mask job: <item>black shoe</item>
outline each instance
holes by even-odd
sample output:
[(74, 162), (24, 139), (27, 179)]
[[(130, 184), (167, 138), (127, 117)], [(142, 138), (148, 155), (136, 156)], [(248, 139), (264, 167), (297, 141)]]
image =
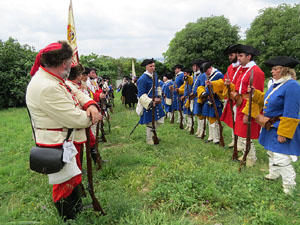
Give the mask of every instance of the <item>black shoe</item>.
[(204, 143), (208, 143), (212, 142), (212, 140), (205, 140)]
[(213, 144), (218, 145), (219, 145), (219, 142), (213, 142)]

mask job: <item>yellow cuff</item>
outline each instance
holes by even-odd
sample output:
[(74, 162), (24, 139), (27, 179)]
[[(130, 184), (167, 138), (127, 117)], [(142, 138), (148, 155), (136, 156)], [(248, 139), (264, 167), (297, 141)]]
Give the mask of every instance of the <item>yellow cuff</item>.
[(193, 77), (192, 76), (188, 76), (188, 77), (187, 81), (188, 79), (188, 83), (189, 85), (193, 85)]
[(197, 101), (198, 103), (202, 103), (201, 96), (204, 91), (205, 93), (205, 87), (203, 86), (199, 86), (197, 89), (197, 94), (198, 100)]
[(185, 86), (186, 82), (184, 82), (184, 84), (180, 86), (179, 90), (178, 88), (178, 93), (179, 95), (183, 95), (184, 93)]
[(215, 93), (223, 91), (223, 90), (225, 86), (224, 87), (224, 83), (223, 79), (219, 79), (219, 80), (212, 81), (211, 84), (212, 82), (213, 92)]
[(264, 97), (265, 93), (260, 91), (260, 90), (255, 89), (254, 94), (252, 98), (252, 101), (256, 103), (261, 106), (265, 105), (264, 104)]
[(292, 139), (293, 137), (297, 127), (300, 120), (300, 119), (291, 118), (285, 117), (280, 117), (280, 122), (278, 128), (277, 134), (280, 136), (286, 137)]
[(190, 108), (190, 102), (188, 98), (185, 104), (185, 107), (188, 108)]
[[(252, 105), (251, 116), (252, 118), (256, 118), (260, 113), (262, 109), (262, 107), (261, 107), (257, 104), (252, 101)], [(249, 109), (249, 100), (247, 100), (247, 102), (245, 106), (242, 111), (242, 113), (246, 114), (247, 115), (248, 115)]]

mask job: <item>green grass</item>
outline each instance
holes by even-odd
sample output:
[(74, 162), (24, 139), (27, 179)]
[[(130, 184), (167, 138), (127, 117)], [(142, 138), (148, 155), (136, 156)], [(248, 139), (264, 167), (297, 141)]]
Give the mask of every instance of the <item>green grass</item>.
[[(106, 216), (97, 216), (92, 209), (88, 209), (79, 215), (78, 219), (71, 224), (172, 224), (176, 225), (195, 224), (300, 224), (300, 189), (298, 184), (294, 196), (287, 196), (283, 193), (280, 180), (273, 182), (262, 179), (268, 170), (268, 162), (266, 151), (255, 141), (258, 160), (254, 168), (246, 168), (239, 173), (238, 164), (231, 161), (232, 150), (221, 148), (212, 144), (205, 144), (200, 140), (180, 129), (178, 124), (172, 125), (168, 121), (158, 129), (158, 134), (162, 141), (158, 146), (149, 146), (145, 144), (145, 127), (140, 125), (129, 139), (128, 135), (138, 120), (134, 111), (126, 111), (116, 95), (116, 104), (112, 118), (112, 132), (106, 136), (108, 141), (104, 144), (100, 143), (100, 148), (103, 158), (110, 160), (101, 171), (94, 171), (94, 183), (96, 195), (107, 214)], [(1, 124), (0, 147), (0, 224), (63, 224), (52, 202), (52, 189), (48, 182), (47, 177), (33, 172), (29, 169), (29, 152), (34, 143), (31, 136), (31, 129), (26, 109), (10, 109), (0, 111)], [(228, 144), (231, 140), (231, 132), (226, 126), (224, 130), (225, 140)], [(92, 200), (88, 197), (83, 200), (85, 204), (89, 204)], [(299, 163), (294, 163), (296, 171), (300, 172)], [(84, 185), (88, 182), (85, 174)], [(299, 176), (296, 183), (300, 183)]]

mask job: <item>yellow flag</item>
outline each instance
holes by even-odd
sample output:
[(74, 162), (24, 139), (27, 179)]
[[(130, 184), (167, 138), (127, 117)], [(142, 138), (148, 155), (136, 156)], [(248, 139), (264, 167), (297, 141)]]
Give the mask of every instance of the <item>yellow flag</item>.
[(68, 17), (67, 35), (67, 39), (70, 45), (73, 50), (72, 65), (76, 65), (79, 61), (78, 51), (76, 35), (75, 26), (74, 17), (73, 13), (72, 0), (70, 0), (69, 10)]
[(132, 78), (136, 76), (135, 69), (134, 61), (132, 58), (132, 75), (131, 73)]

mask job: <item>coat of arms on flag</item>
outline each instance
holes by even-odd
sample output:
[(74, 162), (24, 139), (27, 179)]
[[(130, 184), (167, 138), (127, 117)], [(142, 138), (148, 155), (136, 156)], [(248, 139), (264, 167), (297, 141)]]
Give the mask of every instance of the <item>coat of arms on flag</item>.
[(76, 36), (75, 25), (73, 13), (72, 2), (72, 0), (70, 0), (70, 2), (68, 18), (67, 35), (67, 39), (70, 45), (73, 50), (72, 65), (76, 65), (79, 61), (78, 51), (77, 44)]

